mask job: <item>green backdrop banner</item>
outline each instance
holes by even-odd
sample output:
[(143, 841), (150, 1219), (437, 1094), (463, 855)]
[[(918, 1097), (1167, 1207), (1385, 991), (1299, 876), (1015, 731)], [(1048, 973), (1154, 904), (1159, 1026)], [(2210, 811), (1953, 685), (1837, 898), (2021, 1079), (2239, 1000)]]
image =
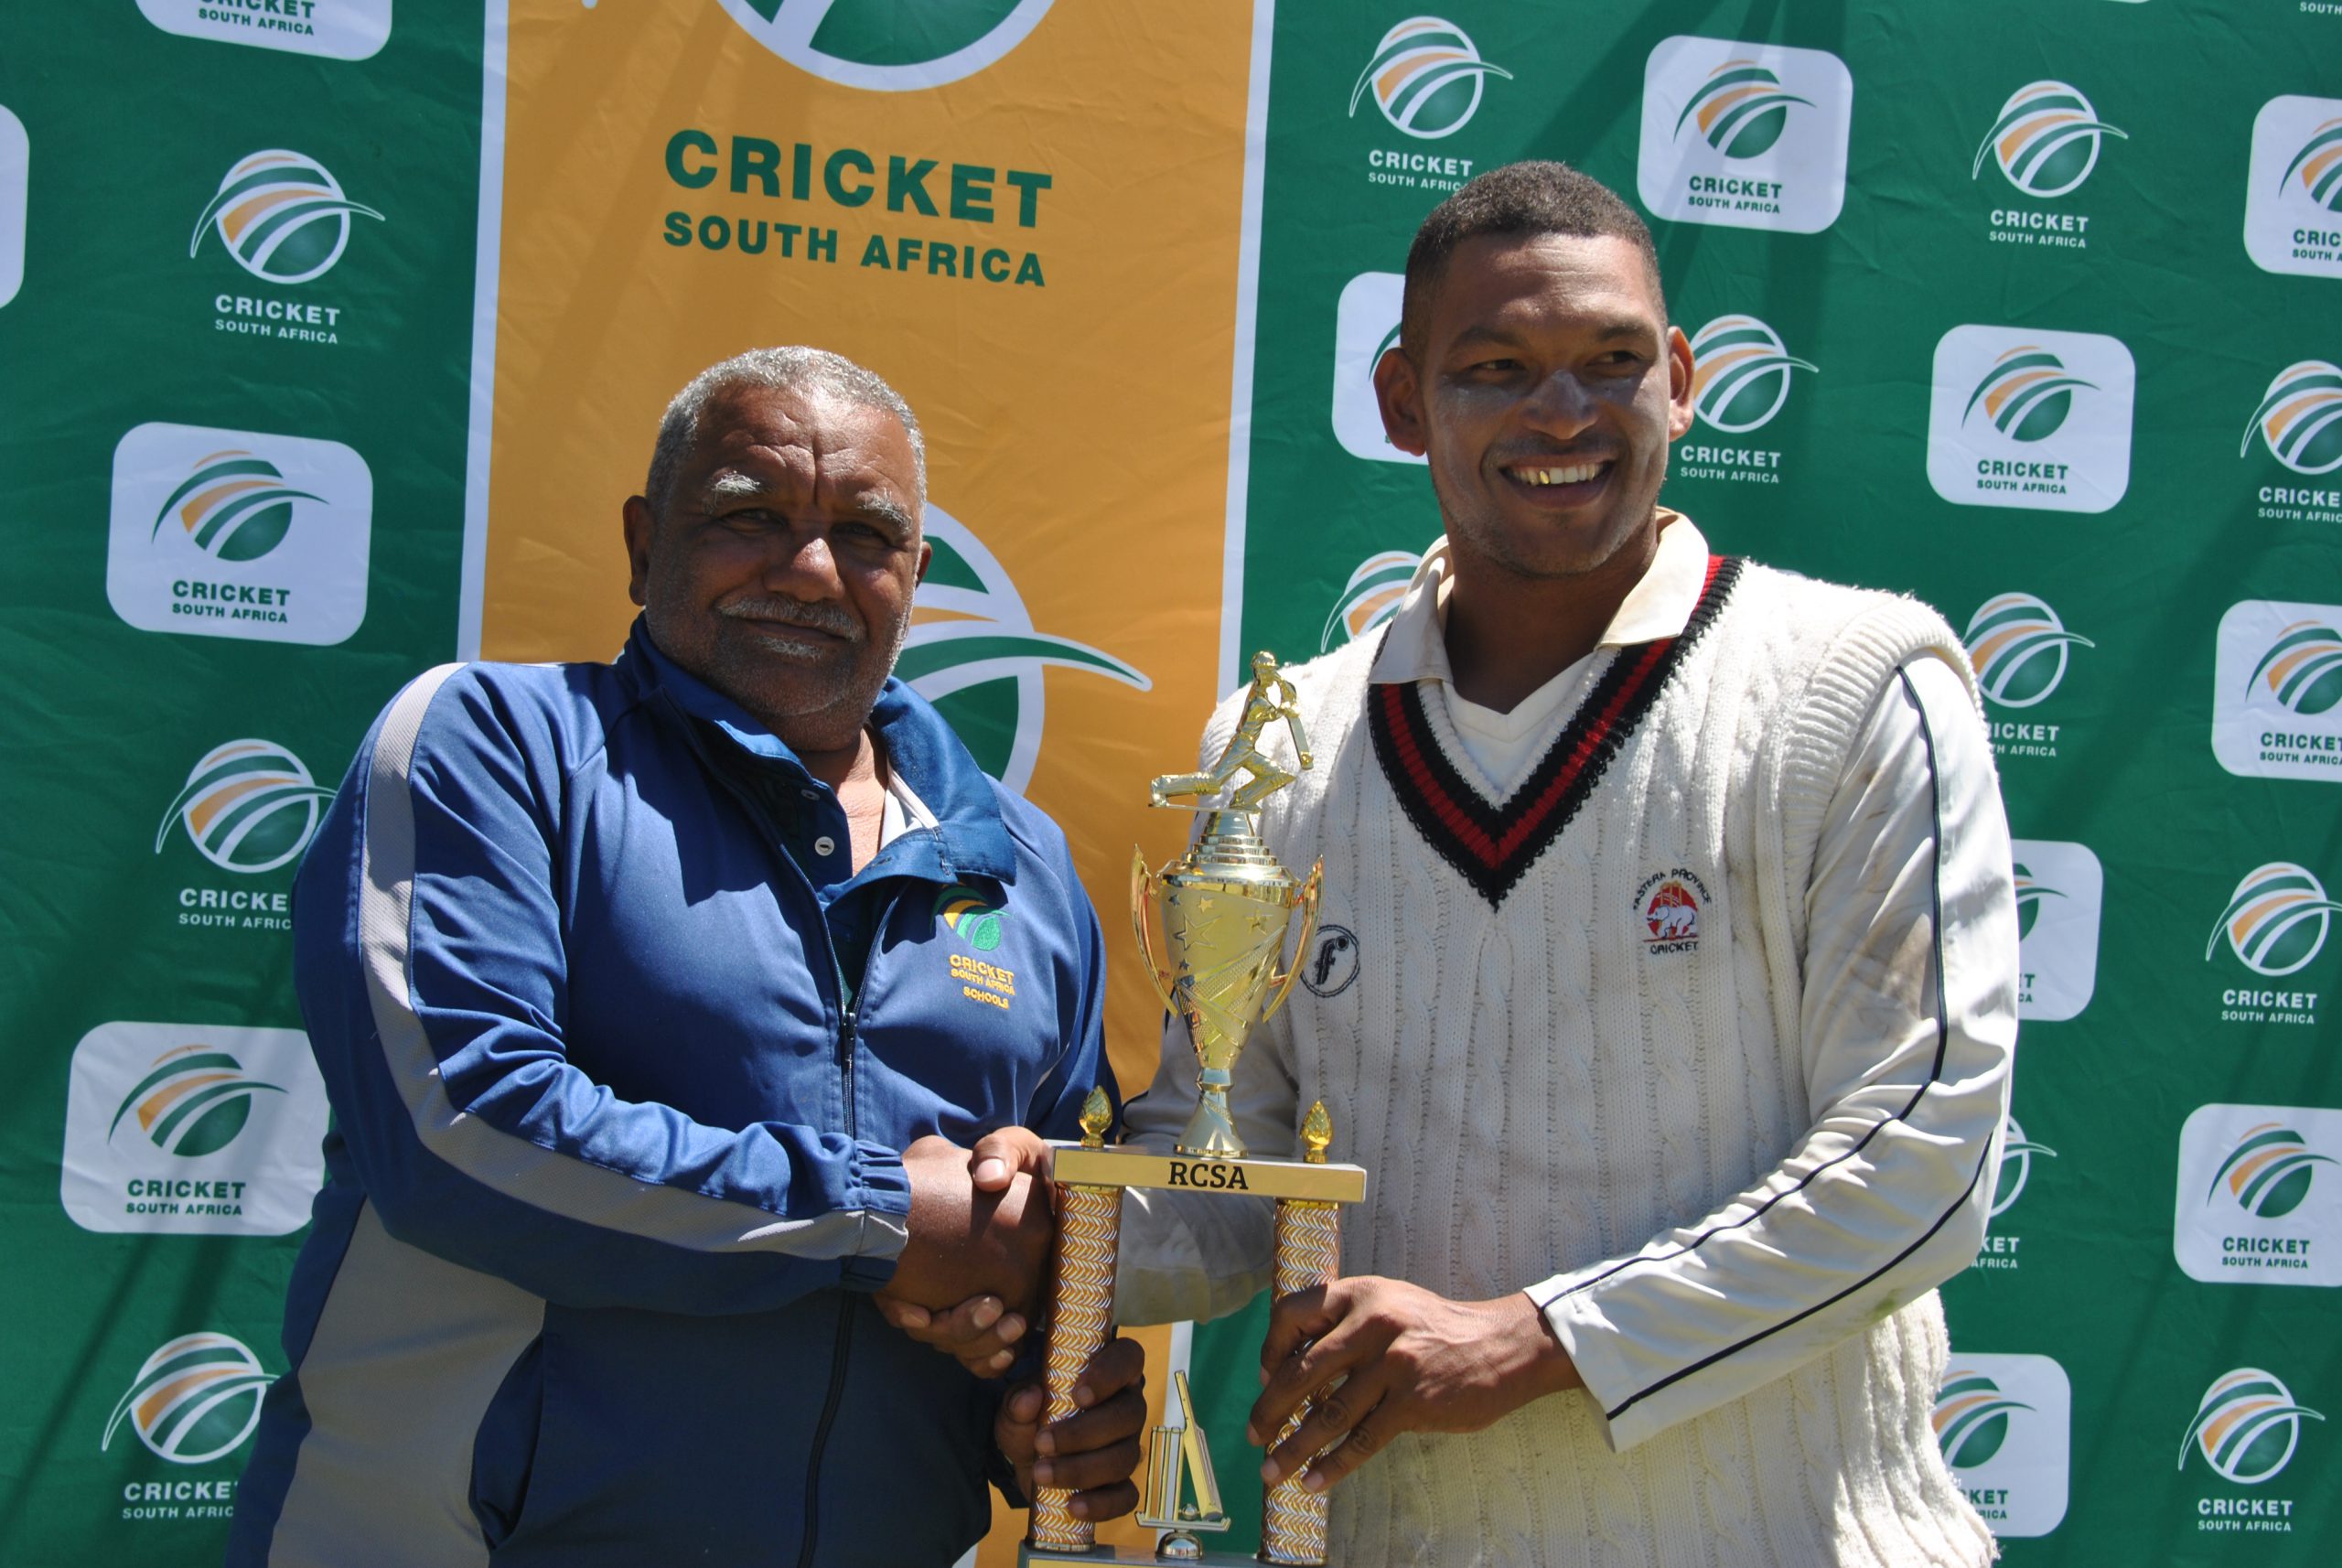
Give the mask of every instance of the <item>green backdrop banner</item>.
[[(1252, 52), (1225, 59), (1253, 105), (1241, 222), (1210, 263), (1237, 279), (1232, 428), (1132, 432), (1230, 477), (1223, 655), (1263, 646), (1297, 659), (1373, 630), (1439, 526), (1423, 469), (1383, 441), (1368, 373), (1395, 332), (1405, 245), (1427, 209), (1474, 173), (1526, 155), (1577, 162), (1651, 217), (1675, 318), (1694, 339), (1699, 410), (1665, 493), (1723, 550), (1929, 599), (1963, 632), (1984, 685), (2019, 861), (2025, 1045), (1990, 1242), (1946, 1294), (1955, 1356), (1936, 1423), (1947, 1458), (2019, 1563), (2326, 1563), (2342, 1542), (2342, 1062), (2337, 1051), (2342, 825), (2342, 4), (2315, 0), (1590, 6), (1552, 0), (1443, 0), (1442, 11), (1257, 1)], [(0, 1560), (28, 1565), (215, 1561), (262, 1388), (286, 1369), (277, 1322), (328, 1113), (292, 993), (286, 896), (298, 854), (373, 713), (403, 679), (477, 642), (493, 390), (475, 328), (506, 205), (499, 0), (121, 0), (0, 10), (0, 492), (16, 498), (1, 628), (18, 677), (0, 725)], [(1258, 1516), (1241, 1416), (1254, 1391), (1259, 1309), (1196, 1334), (1194, 1369), (1231, 1501)], [(664, 2), (701, 24), (761, 32), (790, 6), (825, 13), (817, 42), (893, 15), (885, 0)], [(812, 62), (883, 110), (967, 75), (850, 70)], [(1011, 30), (959, 18), (995, 58), (1061, 23), (1048, 0), (1026, 0)], [(1058, 503), (1110, 521), (1132, 499), (1086, 491)], [(573, 223), (589, 269), (606, 212)], [(1067, 199), (1112, 173), (1065, 166)]]

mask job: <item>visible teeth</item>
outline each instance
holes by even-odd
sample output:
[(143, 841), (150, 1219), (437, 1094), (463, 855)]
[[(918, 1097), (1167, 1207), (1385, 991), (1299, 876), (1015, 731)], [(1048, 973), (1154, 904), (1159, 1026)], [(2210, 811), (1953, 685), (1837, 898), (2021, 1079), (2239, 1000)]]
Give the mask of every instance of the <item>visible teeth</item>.
[(1542, 486), (1564, 485), (1588, 481), (1599, 475), (1602, 466), (1599, 462), (1564, 467), (1531, 468), (1518, 471), (1527, 483)]

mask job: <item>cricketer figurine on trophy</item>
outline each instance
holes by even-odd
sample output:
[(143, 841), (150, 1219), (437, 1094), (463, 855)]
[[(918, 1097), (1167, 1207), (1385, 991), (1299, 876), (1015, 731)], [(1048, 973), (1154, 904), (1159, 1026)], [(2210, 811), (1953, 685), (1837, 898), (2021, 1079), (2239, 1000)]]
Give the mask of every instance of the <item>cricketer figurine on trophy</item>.
[[(1205, 815), (1187, 854), (1159, 875), (1135, 857), (1132, 887), (1133, 921), (1150, 977), (1166, 1006), (1184, 1021), (1198, 1060), (1198, 1101), (1172, 1155), (1105, 1145), (1112, 1113), (1103, 1092), (1093, 1093), (1081, 1119), (1084, 1139), (1054, 1148), (1058, 1232), (1047, 1326), (1045, 1421), (1054, 1422), (1074, 1412), (1072, 1389), (1110, 1331), (1123, 1191), (1134, 1187), (1218, 1197), (1275, 1199), (1274, 1293), (1279, 1295), (1329, 1282), (1338, 1271), (1338, 1206), (1364, 1198), (1365, 1170), (1325, 1159), (1333, 1127), (1322, 1102), (1313, 1105), (1300, 1130), (1301, 1160), (1252, 1157), (1240, 1140), (1228, 1098), (1235, 1064), (1252, 1029), (1283, 1006), (1314, 934), (1323, 863), (1302, 880), (1279, 864), (1257, 833), (1260, 800), (1296, 779), (1263, 752), (1264, 733), (1283, 720), (1303, 770), (1312, 766), (1292, 687), (1265, 651), (1252, 660), (1252, 682), (1234, 736), (1210, 769), (1155, 779), (1150, 804), (1168, 808), (1184, 800)], [(1139, 1524), (1160, 1532), (1153, 1550), (1098, 1547), (1091, 1524), (1069, 1514), (1069, 1490), (1038, 1487), (1022, 1563), (1240, 1563), (1249, 1560), (1206, 1551), (1198, 1537), (1230, 1528), (1184, 1374), (1166, 1402), (1178, 1417), (1151, 1433)], [(1305, 1490), (1295, 1474), (1266, 1490), (1261, 1561), (1279, 1564), (1325, 1564), (1327, 1495)], [(1294, 969), (1277, 972), (1295, 912), (1300, 915)], [(1308, 1412), (1306, 1405), (1284, 1426), (1281, 1442)], [(1234, 785), (1222, 806), (1201, 799)]]

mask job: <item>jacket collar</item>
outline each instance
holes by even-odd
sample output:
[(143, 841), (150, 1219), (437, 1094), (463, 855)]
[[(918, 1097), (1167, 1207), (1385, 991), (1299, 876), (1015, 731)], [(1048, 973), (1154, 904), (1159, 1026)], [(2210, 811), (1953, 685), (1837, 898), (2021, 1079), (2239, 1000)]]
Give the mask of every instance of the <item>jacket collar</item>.
[[(887, 766), (897, 772), (937, 820), (928, 832), (908, 833), (890, 845), (885, 856), (893, 870), (949, 882), (971, 874), (1005, 882), (1013, 879), (1016, 857), (994, 788), (937, 709), (902, 681), (890, 676), (874, 704), (867, 726), (886, 753)], [(619, 662), (648, 697), (662, 698), (682, 714), (749, 756), (779, 767), (810, 786), (828, 788), (811, 776), (791, 747), (737, 703), (679, 666), (653, 644), (644, 618), (637, 617)]]

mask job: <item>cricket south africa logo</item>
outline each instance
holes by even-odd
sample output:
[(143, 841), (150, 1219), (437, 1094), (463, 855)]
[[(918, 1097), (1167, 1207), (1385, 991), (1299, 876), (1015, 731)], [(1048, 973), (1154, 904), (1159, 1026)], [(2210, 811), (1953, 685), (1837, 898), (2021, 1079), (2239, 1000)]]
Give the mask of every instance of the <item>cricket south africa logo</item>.
[(2342, 634), (2322, 620), (2306, 619), (2284, 627), (2253, 667), (2250, 681), (2250, 693), (2255, 700), (2272, 701), (2286, 711), (2305, 716), (2320, 716), (2331, 712), (2342, 699)]
[(2097, 391), (2093, 384), (2072, 375), (2056, 354), (2036, 344), (2023, 344), (2004, 352), (1992, 362), (1971, 393), (1962, 414), (1963, 422), (1982, 414), (1993, 429), (2023, 444), (2041, 441), (2055, 434), (2065, 424), (2076, 390)]
[(2269, 100), (2255, 116), (2247, 177), (2243, 243), (2255, 264), (2270, 272), (2333, 278), (2342, 277), (2342, 99), (2286, 95)]
[(942, 712), (983, 769), (1020, 794), (1028, 784), (1042, 742), (1046, 708), (1043, 670), (1049, 667), (1104, 677), (1141, 692), (1151, 690), (1151, 680), (1134, 667), (1099, 648), (1039, 631), (1006, 569), (972, 531), (930, 502), (924, 515), (924, 536), (934, 550), (929, 568), (916, 595), (912, 624), (895, 672)]
[(720, 0), (725, 11), (763, 46), (801, 70), (839, 86), (873, 91), (903, 91), (942, 86), (972, 76), (1005, 57), (1026, 39), (1051, 9), (1053, 0), (926, 0), (910, 6), (895, 0)]
[(249, 451), (228, 449), (199, 458), (191, 474), (171, 492), (156, 513), (152, 532), (158, 535), (167, 525), (181, 528), (198, 549), (220, 560), (241, 563), (257, 560), (277, 548), (294, 524), (297, 501), (320, 501), (318, 495), (285, 485), (283, 474), (266, 458)]
[(1774, 70), (1751, 59), (1728, 59), (1712, 69), (1689, 96), (1673, 129), (1679, 138), (1690, 128), (1727, 158), (1748, 159), (1770, 150), (1779, 139), (1793, 106), (1811, 107), (1811, 101), (1787, 91)]
[(974, 889), (956, 884), (943, 890), (936, 898), (935, 910), (938, 918), (972, 950), (984, 953), (997, 950), (1001, 944), (1004, 913)]
[(334, 791), (315, 782), (303, 762), (288, 749), (260, 739), (240, 739), (215, 747), (198, 761), (165, 814), (156, 834), (155, 853), (161, 854), (175, 824), (184, 828), (188, 839), (209, 862), (225, 870), (251, 874), (271, 871), (297, 858), (315, 834), (323, 805)]
[(1997, 1537), (2027, 1537), (2047, 1534), (2061, 1522), (2068, 1506), (2071, 1390), (2061, 1365), (2041, 1355), (1955, 1353), (1931, 1413), (1931, 1424), (1942, 1456), (1967, 1498)]
[(1330, 421), (1338, 442), (1349, 455), (1371, 460), (1423, 465), (1425, 457), (1402, 451), (1388, 440), (1374, 384), (1375, 368), (1400, 341), (1403, 274), (1373, 271), (1355, 275), (1346, 284), (1338, 300)]
[(1789, 395), (1792, 371), (1817, 371), (1816, 365), (1789, 354), (1777, 332), (1755, 317), (1734, 315), (1717, 317), (1701, 328), (1691, 342), (1694, 363), (1694, 398), (1698, 417), (1714, 429), (1728, 434), (1746, 434), (1766, 425), (1780, 412)]
[(129, 430), (115, 447), (107, 562), (107, 597), (121, 619), (143, 630), (321, 645), (344, 641), (365, 618), (371, 549), (372, 478), (359, 454), (340, 443), (266, 433), (151, 423)]
[(126, 1423), (150, 1453), (177, 1465), (199, 1465), (224, 1457), (243, 1444), (258, 1423), (263, 1392), (274, 1380), (242, 1342), (224, 1334), (200, 1331), (174, 1337), (148, 1356), (113, 1410), (99, 1446), (107, 1451)]
[(1979, 178), (1988, 160), (1995, 163), (2011, 184), (2028, 196), (2047, 199), (2063, 196), (2079, 188), (2092, 173), (2104, 136), (2127, 139), (2127, 134), (2100, 120), (2089, 100), (2078, 89), (2062, 82), (2043, 80), (2020, 88), (2008, 99), (1975, 155), (1971, 178)]
[(22, 122), (5, 106), (0, 106), (0, 307), (8, 304), (20, 289), (23, 274), (29, 173), (29, 143)]
[(2248, 874), (2237, 887), (2211, 933), (2204, 955), (2209, 962), (2224, 940), (2236, 958), (2255, 972), (2273, 978), (2296, 972), (2316, 957), (2327, 934), (2332, 914), (2342, 907), (2327, 897), (2316, 876), (2304, 867), (2289, 863), (2269, 863)]
[(1395, 615), (1421, 565), (1421, 556), (1403, 551), (1386, 551), (1370, 555), (1351, 573), (1321, 630), (1321, 653), (1354, 640), (1389, 621)]
[(2272, 456), (2297, 473), (2314, 477), (2342, 468), (2342, 367), (2321, 360), (2304, 360), (2286, 368), (2272, 381), (2245, 430), (2239, 455), (2247, 456), (2257, 433)]
[(391, 33), (393, 0), (242, 0), (224, 5), (218, 0), (137, 0), (138, 9), (151, 24), (169, 34), (344, 60), (366, 59), (380, 51)]
[(2342, 115), (2315, 125), (2287, 164), (2282, 178), (2285, 186), (2298, 185), (2301, 193), (2319, 209), (2342, 215)]
[(1828, 228), (1842, 208), (1853, 83), (1842, 60), (1824, 51), (1678, 35), (1658, 43), (1646, 60), (1638, 169), (1638, 189), (1649, 211), (1665, 219), (1811, 233)]
[(2080, 1014), (2094, 993), (2104, 880), (2102, 866), (2089, 847), (2066, 841), (2013, 841), (2014, 888), (2020, 939), (2018, 1013), (2021, 1019), (2064, 1020)]
[(216, 232), (221, 243), (245, 271), (268, 282), (289, 285), (308, 282), (325, 274), (338, 261), (348, 242), (352, 215), (381, 220), (381, 212), (348, 199), (336, 177), (318, 161), (295, 152), (274, 149), (249, 154), (230, 168), (198, 220), (189, 243), (189, 257), (196, 257), (207, 235)]
[(2034, 595), (2012, 592), (1990, 597), (1973, 615), (1961, 637), (1983, 694), (1996, 705), (2015, 709), (2033, 706), (2055, 693), (2067, 672), (2069, 646), (2095, 647), (2090, 639), (2066, 629), (2053, 607)]
[(2317, 1165), (2336, 1165), (2334, 1158), (2310, 1151), (2299, 1132), (2272, 1122), (2249, 1128), (2220, 1165), (2205, 1198), (2208, 1203), (2227, 1200), (2259, 1219), (2280, 1219), (2298, 1208), (2309, 1193)]
[(151, 1069), (125, 1094), (108, 1129), (111, 1137), (128, 1121), (157, 1148), (177, 1155), (197, 1156), (217, 1153), (231, 1144), (246, 1126), (256, 1093), (284, 1093), (282, 1087), (249, 1077), (232, 1054), (199, 1044), (180, 1047), (156, 1058)]
[(1995, 1219), (2014, 1205), (2027, 1185), (2033, 1157), (2057, 1158), (2057, 1150), (2028, 1140), (2015, 1119), (2012, 1115), (2004, 1120), (2003, 1155), (1991, 1205), (1990, 1215)]
[(1939, 341), (1933, 365), (1927, 470), (1938, 494), (1957, 504), (2092, 512), (2107, 510), (2127, 492), (2135, 367), (2127, 348), (2115, 338), (2091, 334), (1969, 325), (1953, 328)]
[(2293, 778), (2342, 783), (2342, 605), (2250, 600), (2232, 605), (2218, 622), (2214, 672), (2212, 745), (2222, 768), (2240, 776)]
[(2243, 1367), (2221, 1376), (2206, 1391), (2181, 1444), (2176, 1467), (2185, 1470), (2192, 1450), (2221, 1478), (2239, 1485), (2254, 1486), (2269, 1482), (2283, 1471), (2294, 1455), (2304, 1420), (2324, 1421), (2323, 1415), (2298, 1403), (2284, 1383), (2272, 1372)]
[(2285, 1105), (2207, 1104), (2188, 1115), (2179, 1136), (2174, 1231), (2174, 1257), (2186, 1275), (2207, 1283), (2324, 1287), (2342, 1284), (2342, 1110)]
[(1485, 79), (1490, 75), (1509, 80), (1510, 73), (1482, 59), (1472, 39), (1455, 25), (1438, 17), (1417, 16), (1400, 22), (1385, 34), (1354, 84), (1348, 112), (1353, 118), (1369, 95), (1390, 125), (1411, 136), (1427, 139), (1445, 137), (1466, 126), (1480, 104)]
[(2007, 1438), (2010, 1415), (2033, 1409), (2006, 1396), (1992, 1378), (1975, 1370), (1963, 1369), (1951, 1370), (1939, 1393), (1931, 1419), (1945, 1462), (1955, 1469), (1971, 1468), (1986, 1463), (1999, 1452)]
[(75, 1045), (70, 1070), (59, 1192), (60, 1203), (75, 1224), (95, 1232), (280, 1236), (301, 1229), (324, 1176), (321, 1144), (329, 1119), (323, 1080), (300, 1030), (179, 1023), (111, 1022), (95, 1026)]

